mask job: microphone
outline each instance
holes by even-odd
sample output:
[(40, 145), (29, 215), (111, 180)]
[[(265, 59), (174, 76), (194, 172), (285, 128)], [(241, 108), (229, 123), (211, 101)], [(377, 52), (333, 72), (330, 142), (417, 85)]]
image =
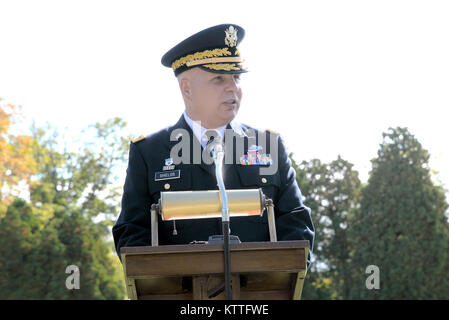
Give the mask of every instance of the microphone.
[(213, 129), (208, 129), (204, 134), (204, 138), (208, 139), (207, 140), (206, 147), (209, 151), (209, 154), (214, 161), (215, 165), (217, 162), (218, 153), (223, 152), (224, 152), (224, 149), (222, 139), (220, 135), (217, 130)]
[(221, 137), (217, 136), (210, 144), (210, 150), (212, 158), (215, 164), (215, 170), (217, 182), (220, 192), (222, 203), (223, 221), (229, 221), (229, 216), (228, 203), (227, 196), (223, 179), (223, 166), (224, 152), (224, 148)]
[[(224, 283), (225, 295), (227, 300), (232, 300), (232, 290), (230, 266), (230, 250), (229, 246), (230, 242), (229, 230), (230, 224), (228, 201), (225, 186), (223, 180), (223, 170), (224, 148), (221, 136), (215, 130), (211, 130), (205, 133), (209, 136), (208, 146), (213, 160), (215, 164), (215, 173), (222, 205), (222, 228), (223, 234), (224, 256)], [(211, 132), (215, 131), (215, 135), (209, 135)]]
[(205, 135), (210, 139), (207, 144), (207, 148), (209, 148), (210, 154), (214, 162), (215, 166), (215, 173), (220, 193), (222, 205), (223, 221), (229, 222), (229, 216), (228, 203), (227, 196), (223, 180), (223, 168), (224, 150), (224, 146), (221, 137), (216, 130), (212, 129), (206, 131)]

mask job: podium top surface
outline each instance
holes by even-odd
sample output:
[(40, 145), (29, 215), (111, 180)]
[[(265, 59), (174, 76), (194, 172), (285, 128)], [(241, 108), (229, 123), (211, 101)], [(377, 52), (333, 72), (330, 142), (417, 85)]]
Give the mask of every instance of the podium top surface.
[[(223, 258), (223, 244), (188, 244), (182, 245), (123, 247), (121, 253), (129, 299), (203, 299), (208, 297), (208, 292), (222, 281), (224, 269)], [(231, 274), (238, 284), (233, 295), (239, 299), (249, 300), (260, 299), (296, 299), (300, 297), (304, 278), (307, 270), (306, 264), (309, 247), (309, 240), (296, 240), (294, 241), (264, 242), (247, 242), (230, 244), (230, 264)]]
[[(195, 252), (199, 251), (203, 252), (212, 251), (219, 251), (223, 250), (223, 244), (186, 244), (184, 245), (171, 245), (149, 246), (125, 247), (121, 247), (121, 254), (126, 256), (138, 254), (148, 254), (184, 252)], [(246, 242), (230, 244), (230, 251), (245, 250), (255, 250), (259, 249), (263, 250), (272, 249), (281, 249), (304, 248), (309, 248), (310, 246), (308, 240), (293, 240), (289, 241), (267, 242)]]

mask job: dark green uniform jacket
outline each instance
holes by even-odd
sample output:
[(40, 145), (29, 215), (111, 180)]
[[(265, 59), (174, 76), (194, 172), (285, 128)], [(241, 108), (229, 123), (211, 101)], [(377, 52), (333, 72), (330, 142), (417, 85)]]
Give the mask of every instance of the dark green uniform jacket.
[[(155, 172), (161, 172), (166, 159), (170, 157), (170, 150), (179, 141), (171, 141), (170, 137), (173, 130), (180, 128), (187, 130), (190, 136), (190, 156), (193, 161), (193, 143), (200, 144), (182, 115), (177, 124), (162, 130), (130, 145), (129, 160), (122, 201), (121, 213), (112, 230), (117, 252), (120, 258), (120, 247), (145, 246), (151, 245), (150, 210), (151, 204), (157, 203), (160, 197), (160, 192), (167, 191), (201, 190), (218, 190), (215, 174), (215, 165), (182, 163), (175, 165), (175, 169), (180, 171), (180, 178), (167, 180), (155, 180)], [(269, 136), (273, 133), (265, 132), (267, 139), (265, 154), (277, 152), (278, 169), (275, 174), (261, 176), (258, 165), (224, 164), (223, 175), (226, 189), (262, 188), (264, 194), (274, 201), (278, 241), (287, 240), (309, 240), (311, 252), (313, 247), (314, 229), (309, 208), (303, 205), (301, 193), (295, 180), (296, 175), (281, 138), (276, 134), (278, 150), (270, 150)], [(222, 234), (221, 218), (213, 218), (190, 220), (176, 220), (177, 235), (173, 235), (174, 221), (162, 221), (159, 215), (159, 245), (187, 244), (192, 241), (207, 241), (209, 236)], [(239, 237), (242, 242), (253, 241), (269, 241), (269, 232), (266, 212), (262, 217), (258, 216), (244, 217), (231, 217), (230, 222), (231, 234)], [(241, 124), (244, 133), (254, 128)], [(245, 155), (248, 147), (248, 139), (245, 138)], [(169, 190), (163, 188), (167, 183), (171, 186)], [(202, 146), (195, 146), (201, 150)]]

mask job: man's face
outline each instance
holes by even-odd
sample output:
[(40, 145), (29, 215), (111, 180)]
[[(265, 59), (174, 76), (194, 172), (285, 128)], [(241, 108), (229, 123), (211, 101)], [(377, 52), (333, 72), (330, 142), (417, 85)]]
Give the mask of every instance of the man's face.
[[(188, 82), (187, 86), (188, 92), (186, 107), (189, 116), (194, 120), (200, 120), (203, 127), (208, 128), (216, 128), (227, 124), (231, 122), (237, 114), (239, 109), (242, 96), (242, 91), (240, 85), (240, 74), (221, 74), (204, 71), (200, 68), (196, 68), (186, 71), (191, 73), (187, 75)], [(186, 100), (185, 92), (183, 92), (184, 97)], [(180, 89), (183, 90), (182, 84)]]

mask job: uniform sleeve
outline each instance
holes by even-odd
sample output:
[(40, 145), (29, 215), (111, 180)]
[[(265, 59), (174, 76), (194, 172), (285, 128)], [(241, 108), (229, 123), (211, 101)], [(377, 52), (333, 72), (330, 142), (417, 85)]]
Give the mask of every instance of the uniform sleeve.
[(145, 246), (150, 245), (150, 214), (151, 198), (148, 191), (147, 178), (147, 166), (136, 144), (131, 143), (130, 147), (128, 168), (123, 193), (121, 211), (118, 219), (112, 229), (116, 250), (119, 257), (121, 260), (120, 251), (121, 247), (138, 246)]
[(279, 195), (275, 204), (276, 225), (278, 240), (308, 240), (310, 244), (310, 252), (308, 258), (308, 266), (310, 263), (310, 254), (313, 249), (315, 231), (311, 216), (311, 209), (303, 205), (301, 192), (296, 181), (296, 174), (287, 153), (283, 140), (280, 136), (278, 139), (278, 151), (279, 171), (281, 183)]

